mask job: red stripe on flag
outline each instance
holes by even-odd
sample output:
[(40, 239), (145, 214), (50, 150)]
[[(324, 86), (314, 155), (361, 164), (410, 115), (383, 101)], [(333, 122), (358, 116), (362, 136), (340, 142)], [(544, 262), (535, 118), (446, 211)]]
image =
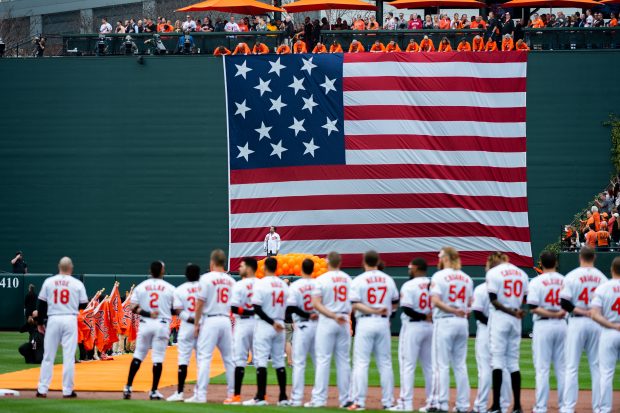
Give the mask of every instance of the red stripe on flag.
[(345, 136), (345, 148), (351, 150), (399, 149), (413, 149), (447, 151), (475, 151), (498, 152), (526, 152), (526, 138), (495, 138), (471, 136), (444, 136), (410, 135), (402, 134), (404, 135), (365, 135)]
[(360, 120), (419, 120), (431, 122), (432, 121), (459, 121), (482, 122), (525, 122), (526, 118), (526, 107), (502, 108), (491, 108), (454, 106), (446, 107), (424, 106), (386, 105), (368, 105), (364, 106), (345, 106), (344, 115), (345, 120), (357, 121)]
[[(507, 241), (530, 242), (529, 228), (501, 226), (490, 226), (475, 222), (461, 223), (438, 222), (436, 223), (413, 223), (399, 224), (393, 223), (387, 224), (379, 223), (370, 225), (366, 224), (323, 225), (289, 226), (278, 226), (278, 232), (283, 239), (289, 241), (297, 240), (346, 239), (410, 238), (459, 237), (492, 237)], [(231, 229), (231, 243), (255, 242), (264, 238), (265, 228), (247, 228)]]
[(527, 53), (512, 51), (514, 52), (500, 52), (484, 53), (476, 52), (416, 53), (344, 53), (344, 64), (351, 63), (398, 62), (403, 63), (413, 62), (418, 63), (464, 62), (479, 63), (523, 63), (527, 62)]
[[(438, 259), (438, 252), (405, 252), (401, 253), (384, 253), (379, 255), (387, 267), (400, 267), (407, 266), (413, 258), (423, 258), (432, 266), (437, 265)], [(486, 261), (487, 257), (495, 251), (461, 251), (460, 256), (462, 265), (467, 266), (479, 266)], [(357, 254), (342, 254), (342, 268), (358, 268), (361, 274), (361, 265), (363, 253)], [(522, 267), (533, 267), (533, 258), (509, 252), (507, 254), (512, 264)], [(240, 257), (231, 257), (230, 266), (230, 271), (237, 271), (242, 258)], [(486, 274), (482, 273), (468, 273), (468, 275), (482, 277)], [(357, 271), (353, 270), (350, 275), (357, 275)], [(256, 259), (263, 259), (265, 256), (257, 256)], [(467, 268), (462, 269), (467, 273)], [(319, 255), (323, 257), (326, 255)]]
[(526, 197), (509, 198), (496, 196), (468, 196), (437, 193), (430, 194), (386, 194), (379, 196), (371, 194), (347, 195), (327, 195), (278, 197), (231, 200), (230, 204), (231, 214), (270, 212), (324, 210), (367, 209), (422, 208), (442, 209), (449, 208), (462, 208), (468, 210), (488, 211), (527, 212), (528, 205)]
[(429, 179), (479, 181), (514, 182), (522, 182), (526, 180), (526, 167), (509, 168), (469, 166), (421, 165), (410, 164), (400, 165), (390, 164), (388, 165), (345, 165), (262, 168), (242, 170), (232, 170), (230, 174), (230, 185), (257, 183), (303, 181), (359, 179)]
[(497, 78), (490, 82), (486, 79), (470, 77), (424, 77), (378, 76), (370, 77), (343, 77), (343, 91), (386, 91), (390, 90), (405, 91), (417, 91), (421, 92), (428, 91), (457, 91), (491, 93), (501, 93), (526, 92), (526, 77), (508, 78)]

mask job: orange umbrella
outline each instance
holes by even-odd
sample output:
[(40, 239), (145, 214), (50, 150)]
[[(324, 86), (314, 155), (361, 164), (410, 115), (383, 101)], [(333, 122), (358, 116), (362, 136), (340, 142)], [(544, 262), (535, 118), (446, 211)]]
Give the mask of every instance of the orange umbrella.
[(572, 7), (581, 8), (589, 8), (597, 6), (601, 4), (600, 2), (592, 0), (513, 0), (502, 4), (501, 8), (509, 8), (513, 7), (518, 8), (529, 7), (552, 8)]
[(620, 0), (602, 0), (601, 3), (604, 4), (620, 4)]
[(346, 10), (377, 10), (376, 6), (365, 2), (361, 0), (300, 0), (283, 6), (287, 12), (292, 13), (312, 11), (323, 10), (333, 10), (337, 9)]
[(441, 8), (484, 8), (488, 6), (483, 2), (475, 0), (398, 0), (387, 3), (399, 9), (412, 9), (436, 7)]
[(177, 12), (203, 11), (207, 11), (211, 10), (237, 14), (253, 15), (258, 14), (263, 14), (269, 12), (284, 12), (284, 10), (255, 0), (208, 0), (178, 9)]

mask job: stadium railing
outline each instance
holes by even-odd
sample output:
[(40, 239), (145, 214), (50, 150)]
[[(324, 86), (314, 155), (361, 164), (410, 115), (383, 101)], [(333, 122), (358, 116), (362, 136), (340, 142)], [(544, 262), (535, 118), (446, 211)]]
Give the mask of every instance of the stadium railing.
[(524, 29), (525, 38), (527, 42), (532, 50), (564, 50), (587, 49), (615, 49), (620, 48), (620, 27), (600, 27), (598, 28), (564, 28)]

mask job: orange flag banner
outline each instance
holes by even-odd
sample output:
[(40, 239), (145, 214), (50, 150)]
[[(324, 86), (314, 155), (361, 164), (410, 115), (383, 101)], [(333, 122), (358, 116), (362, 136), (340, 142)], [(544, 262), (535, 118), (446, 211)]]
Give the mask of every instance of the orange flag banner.
[(95, 312), (95, 345), (100, 352), (104, 352), (110, 349), (114, 342), (118, 341), (118, 337), (114, 330), (109, 317), (109, 299), (104, 299)]
[(123, 303), (121, 299), (117, 283), (116, 282), (110, 295), (108, 308), (109, 314), (109, 319), (112, 326), (113, 330), (117, 335), (122, 333), (121, 322), (123, 315)]

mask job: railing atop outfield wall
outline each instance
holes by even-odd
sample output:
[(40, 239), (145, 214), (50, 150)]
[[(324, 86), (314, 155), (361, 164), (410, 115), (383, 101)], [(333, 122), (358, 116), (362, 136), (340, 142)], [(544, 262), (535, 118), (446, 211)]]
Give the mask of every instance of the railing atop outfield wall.
[[(524, 39), (532, 50), (616, 49), (620, 47), (620, 27), (606, 28), (560, 28), (524, 29)], [(484, 35), (484, 30), (404, 30), (388, 31), (384, 30), (374, 31), (322, 31), (321, 36), (323, 43), (329, 46), (335, 39), (346, 50), (353, 39), (360, 41), (368, 51), (376, 39), (384, 43), (394, 40), (404, 50), (412, 37), (419, 43), (424, 36), (431, 38), (437, 47), (442, 37), (447, 37), (455, 49), (460, 40), (465, 39), (470, 42), (477, 35)], [(264, 43), (273, 51), (283, 40), (283, 32), (250, 32), (232, 35), (230, 33), (216, 32), (205, 33), (198, 32), (190, 34), (194, 41), (194, 46), (189, 54), (212, 54), (218, 46), (224, 46), (232, 51), (238, 42), (246, 42), (251, 47), (258, 40)], [(125, 55), (125, 34), (108, 34), (103, 41), (105, 52), (100, 47), (101, 40), (98, 34), (62, 35), (63, 48), (62, 55)], [(149, 33), (131, 34), (137, 48), (136, 55), (159, 54), (153, 39), (154, 35)], [(180, 33), (162, 33), (158, 36), (166, 50), (165, 54), (178, 53), (177, 45)]]

